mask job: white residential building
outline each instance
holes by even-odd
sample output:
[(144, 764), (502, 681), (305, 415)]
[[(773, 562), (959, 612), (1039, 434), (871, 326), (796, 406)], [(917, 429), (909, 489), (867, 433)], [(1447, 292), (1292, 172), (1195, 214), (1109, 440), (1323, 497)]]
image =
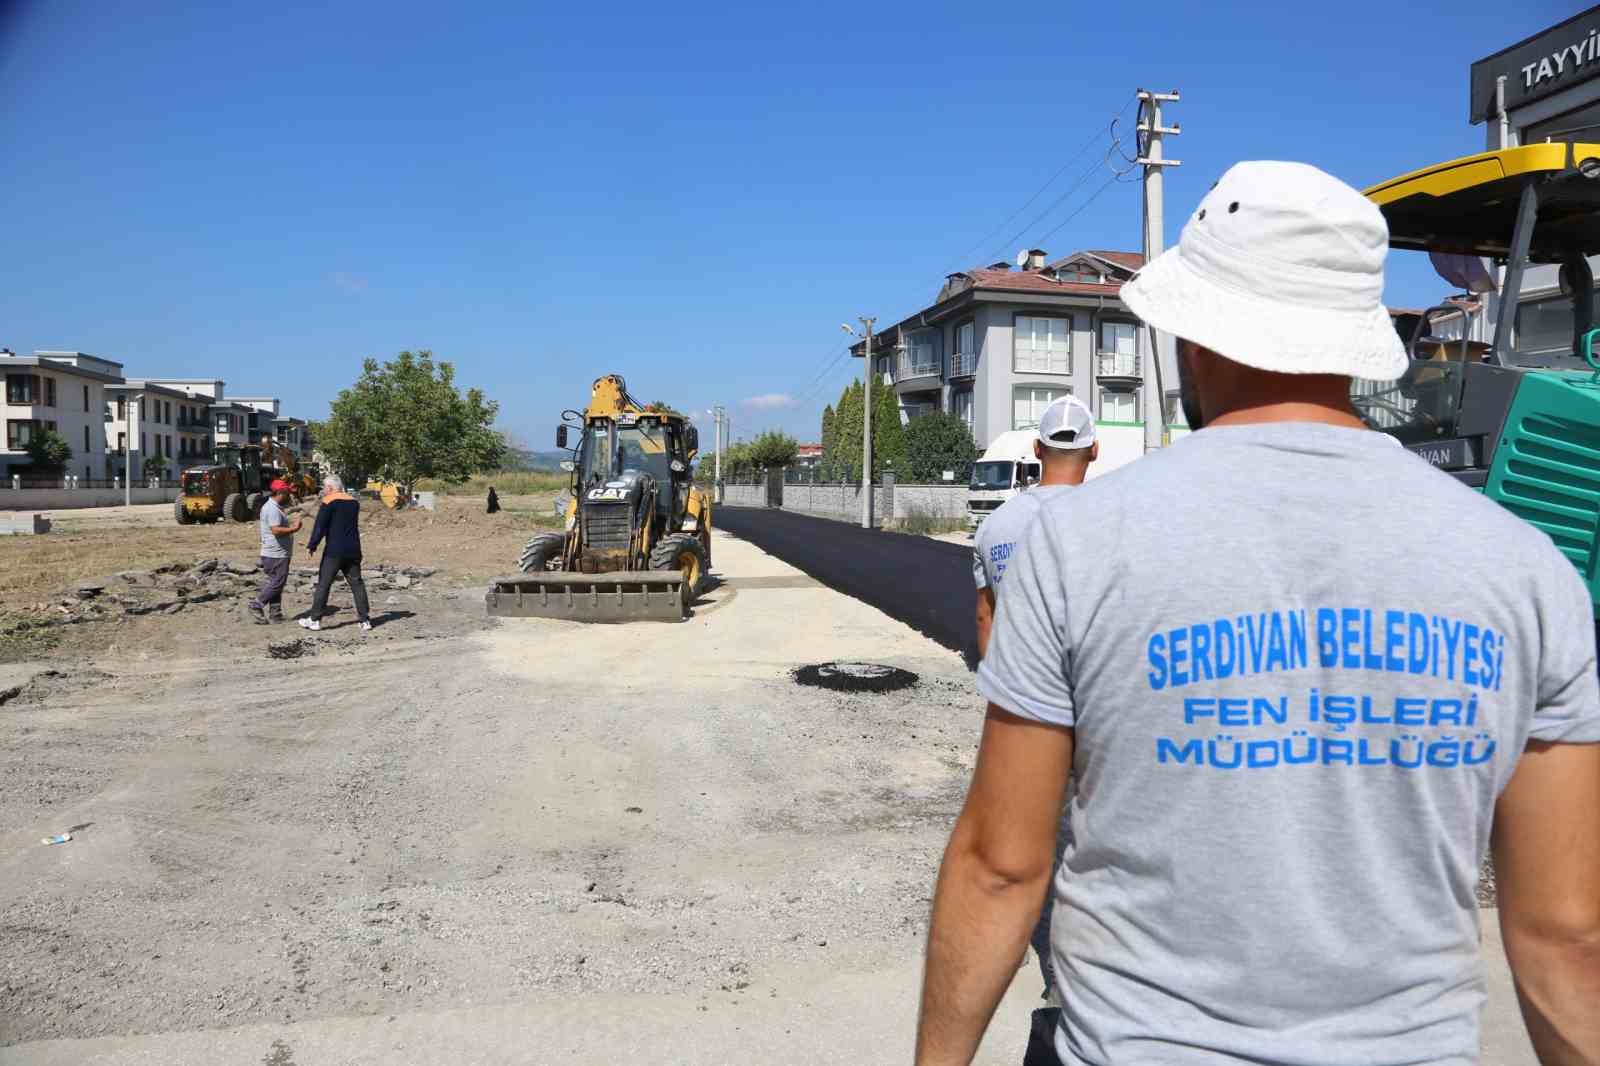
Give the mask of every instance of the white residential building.
[(58, 433), (73, 452), (64, 473), (89, 480), (105, 476), (107, 447), (104, 429), (105, 390), (122, 382), (122, 364), (79, 352), (39, 351), (28, 357), (0, 351), (0, 370), (6, 382), (1, 413), (6, 435), (0, 443), (0, 475), (8, 483), (12, 475), (44, 477), (44, 473), (32, 474), (25, 446), (36, 434), (48, 430)]

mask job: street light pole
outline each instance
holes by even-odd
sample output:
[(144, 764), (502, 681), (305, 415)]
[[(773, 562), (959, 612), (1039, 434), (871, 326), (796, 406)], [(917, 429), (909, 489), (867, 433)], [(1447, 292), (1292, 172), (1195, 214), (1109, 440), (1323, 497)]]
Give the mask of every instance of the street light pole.
[(864, 316), (859, 318), (864, 327), (865, 354), (864, 365), (865, 380), (863, 422), (862, 528), (871, 529), (873, 525), (872, 452), (871, 439), (872, 393), (871, 386), (874, 374), (872, 347), (872, 331), (876, 317)]

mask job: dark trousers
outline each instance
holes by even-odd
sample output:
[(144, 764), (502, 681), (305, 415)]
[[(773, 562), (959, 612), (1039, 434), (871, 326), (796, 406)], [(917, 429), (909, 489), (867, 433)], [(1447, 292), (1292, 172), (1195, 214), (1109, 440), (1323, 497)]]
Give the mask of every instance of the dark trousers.
[(288, 574), (290, 560), (286, 558), (275, 558), (262, 556), (258, 561), (266, 578), (251, 605), (264, 609), (271, 605), (275, 613), (281, 612), (281, 598)]
[(1054, 1035), (1059, 1022), (1060, 1008), (1050, 1007), (1033, 1010), (1029, 1039), (1022, 1066), (1060, 1066), (1060, 1060), (1054, 1048)]
[(321, 562), (310, 615), (312, 620), (320, 620), (326, 610), (328, 596), (335, 576), (343, 574), (351, 590), (358, 618), (361, 622), (369, 620), (369, 603), (365, 586), (361, 574), (361, 557), (344, 557), (325, 554)]

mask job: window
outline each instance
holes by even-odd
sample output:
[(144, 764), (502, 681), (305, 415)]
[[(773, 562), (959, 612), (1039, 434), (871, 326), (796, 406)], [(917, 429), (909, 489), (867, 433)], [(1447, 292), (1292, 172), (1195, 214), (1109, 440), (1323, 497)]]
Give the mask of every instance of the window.
[(125, 397), (119, 396), (116, 400), (116, 421), (125, 421), (127, 416), (127, 403)]
[(957, 355), (974, 353), (974, 322), (968, 321), (957, 326), (955, 336), (955, 346)]
[(1137, 392), (1106, 389), (1100, 389), (1100, 422), (1111, 422), (1135, 423), (1139, 421), (1138, 412), (1138, 397)]
[(1524, 301), (1517, 306), (1515, 320), (1516, 349), (1520, 351), (1544, 351), (1552, 349), (1571, 349), (1573, 338), (1573, 311), (1571, 298), (1561, 295), (1541, 299)]
[(45, 388), (45, 406), (54, 407), (57, 405), (57, 399), (56, 380), (53, 378), (44, 378), (43, 381)]
[(1014, 402), (1013, 429), (1031, 429), (1036, 428), (1043, 411), (1053, 400), (1071, 394), (1071, 389), (1066, 387), (1047, 387), (1025, 386), (1014, 389)]
[(1018, 315), (1013, 323), (1014, 371), (1021, 373), (1069, 374), (1071, 370), (1070, 345), (1071, 318), (1049, 317)]
[(923, 330), (911, 334), (907, 339), (904, 350), (899, 355), (899, 376), (903, 378), (917, 376), (936, 376), (940, 375), (939, 334), (932, 330)]
[(1136, 327), (1134, 323), (1119, 321), (1101, 321), (1099, 352), (1123, 355), (1136, 355)]
[(82, 386), (83, 410), (86, 412), (90, 411), (90, 400), (89, 387), (86, 385)]
[(24, 451), (40, 428), (37, 422), (30, 420), (8, 420), (6, 424), (6, 432), (7, 450), (12, 451)]
[(173, 451), (172, 444), (172, 439), (171, 435), (165, 435), (165, 445), (164, 454), (171, 455)]
[(139, 400), (139, 412), (138, 416), (141, 421), (144, 421), (146, 417), (146, 407), (145, 398), (141, 396)]
[(86, 454), (91, 450), (90, 433), (90, 428), (86, 425), (84, 428), (84, 450)]
[(117, 454), (121, 455), (126, 452), (127, 442), (127, 435), (124, 431), (117, 434), (117, 441), (116, 448)]
[(951, 360), (951, 376), (969, 376), (975, 374), (977, 356), (975, 342), (975, 327), (973, 322), (969, 321), (957, 325), (954, 332), (954, 349)]
[(222, 414), (218, 414), (216, 421), (216, 432), (220, 434), (225, 434), (229, 432), (229, 416)]
[(974, 401), (973, 392), (969, 390), (952, 391), (951, 398), (951, 405), (952, 413), (963, 420), (970, 431), (974, 425)]
[(140, 452), (147, 452), (147, 435), (143, 432), (141, 432), (140, 439)]
[(31, 405), (38, 402), (41, 391), (40, 380), (37, 376), (13, 374), (6, 377), (6, 403), (17, 405)]
[(1187, 420), (1182, 408), (1180, 390), (1168, 390), (1165, 395), (1165, 421), (1168, 426), (1187, 426)]
[(163, 401), (164, 417), (164, 422), (169, 425), (172, 424), (172, 410), (170, 402)]

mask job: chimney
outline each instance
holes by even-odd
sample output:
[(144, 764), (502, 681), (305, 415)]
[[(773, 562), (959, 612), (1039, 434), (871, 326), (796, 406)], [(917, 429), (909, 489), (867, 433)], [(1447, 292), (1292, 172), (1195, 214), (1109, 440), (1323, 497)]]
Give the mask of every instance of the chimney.
[(1011, 265), (1008, 261), (999, 261), (991, 264), (987, 269), (1005, 272), (1010, 271)]
[(1026, 258), (1026, 265), (1025, 269), (1032, 271), (1042, 270), (1046, 264), (1047, 258), (1047, 254), (1044, 250), (1035, 248), (1028, 250)]

